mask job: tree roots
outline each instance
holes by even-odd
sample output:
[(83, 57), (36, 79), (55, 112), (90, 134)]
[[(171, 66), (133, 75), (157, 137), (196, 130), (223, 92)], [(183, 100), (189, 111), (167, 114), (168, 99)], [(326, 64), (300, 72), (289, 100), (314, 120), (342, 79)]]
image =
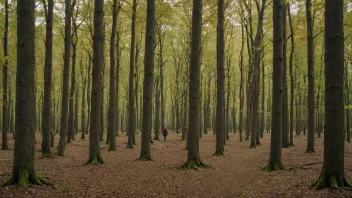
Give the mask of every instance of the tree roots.
[(143, 161), (153, 161), (150, 155), (149, 156), (145, 155), (141, 155), (143, 156), (139, 156), (141, 157), (136, 160)]
[(55, 185), (38, 176), (36, 171), (35, 169), (30, 172), (23, 168), (20, 168), (18, 172), (19, 173), (13, 173), (10, 179), (5, 182), (6, 183), (0, 184), (0, 187), (4, 187), (6, 186), (13, 185), (17, 184), (19, 188), (28, 188), (28, 185), (31, 183), (35, 185), (42, 185), (53, 186)]
[(225, 155), (223, 151), (219, 152), (221, 151), (217, 151), (211, 156), (224, 156)]
[(324, 169), (319, 178), (312, 186), (313, 187), (314, 187), (318, 190), (326, 188), (329, 188), (337, 190), (337, 189), (345, 187), (352, 188), (352, 184), (346, 180), (346, 177), (342, 174), (336, 174), (331, 171), (332, 172), (329, 172), (325, 170)]
[(93, 158), (91, 156), (85, 164), (86, 165), (91, 164), (93, 165), (106, 164), (103, 159), (99, 156), (97, 156)]
[(274, 171), (278, 171), (287, 170), (283, 165), (281, 161), (278, 163), (273, 163), (275, 164), (269, 163), (266, 167), (262, 168), (262, 171), (268, 171), (266, 172)]
[(187, 162), (180, 167), (183, 168), (194, 170), (199, 170), (199, 168), (210, 168), (210, 166), (206, 165), (199, 160), (195, 161), (194, 160)]
[(41, 157), (42, 158), (54, 158), (52, 154), (50, 153), (43, 153)]

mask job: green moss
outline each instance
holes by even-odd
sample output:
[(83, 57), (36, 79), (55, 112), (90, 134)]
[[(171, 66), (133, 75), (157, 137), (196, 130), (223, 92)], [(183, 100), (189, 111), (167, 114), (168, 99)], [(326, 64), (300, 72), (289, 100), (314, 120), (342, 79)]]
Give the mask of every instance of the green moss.
[(24, 188), (28, 188), (29, 179), (29, 175), (28, 171), (23, 168), (20, 168), (19, 172), (18, 185), (19, 187)]
[(92, 164), (93, 165), (106, 164), (103, 159), (99, 156), (95, 156), (95, 157), (92, 158), (92, 157), (89, 158), (85, 164), (86, 165)]
[(345, 176), (340, 174), (337, 174), (332, 171), (329, 172), (325, 169), (323, 169), (322, 172), (319, 177), (318, 181), (317, 181), (312, 185), (318, 190), (328, 188), (330, 188), (336, 190), (342, 187), (345, 187), (352, 188), (352, 184), (346, 180)]
[(50, 153), (43, 153), (41, 157), (42, 158), (53, 158), (53, 155)]

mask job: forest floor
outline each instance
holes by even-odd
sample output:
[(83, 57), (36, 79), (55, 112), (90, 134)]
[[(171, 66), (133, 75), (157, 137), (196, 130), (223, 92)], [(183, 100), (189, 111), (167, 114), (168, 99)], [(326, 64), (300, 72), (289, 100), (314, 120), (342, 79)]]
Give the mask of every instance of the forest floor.
[[(269, 158), (270, 134), (266, 134), (261, 141), (262, 145), (253, 150), (249, 148), (250, 141), (240, 143), (238, 134), (230, 133), (230, 139), (225, 147), (225, 156), (212, 156), (215, 150), (215, 136), (211, 133), (204, 135), (200, 142), (200, 154), (204, 163), (213, 167), (198, 171), (179, 169), (182, 164), (186, 162), (187, 154), (185, 147), (185, 141), (180, 141), (181, 134), (170, 133), (166, 141), (156, 141), (151, 145), (153, 162), (136, 161), (140, 153), (140, 133), (136, 138), (137, 145), (132, 149), (126, 149), (127, 137), (117, 137), (118, 148), (117, 152), (108, 152), (107, 145), (102, 143), (102, 155), (107, 165), (83, 165), (88, 158), (89, 140), (80, 140), (80, 134), (76, 135), (76, 140), (66, 146), (65, 157), (56, 156), (52, 159), (40, 159), (40, 150), (41, 135), (37, 134), (35, 163), (38, 173), (49, 181), (54, 183), (56, 187), (38, 186), (31, 186), (26, 190), (12, 186), (0, 188), (0, 197), (127, 197), (313, 197), (352, 197), (352, 190), (345, 189), (340, 191), (322, 190), (318, 191), (310, 187), (318, 177), (321, 170), (323, 158), (323, 138), (316, 139), (316, 154), (305, 154), (306, 144), (306, 137), (298, 137), (294, 139), (295, 146), (283, 150), (283, 163), (290, 170), (275, 172), (262, 172), (261, 168), (266, 166)], [(9, 178), (11, 174), (13, 159), (13, 151), (0, 151), (0, 183)], [(345, 162), (346, 174), (348, 178), (352, 179), (352, 144), (346, 144)], [(9, 142), (13, 149), (13, 139)], [(56, 135), (56, 146), (58, 139)]]

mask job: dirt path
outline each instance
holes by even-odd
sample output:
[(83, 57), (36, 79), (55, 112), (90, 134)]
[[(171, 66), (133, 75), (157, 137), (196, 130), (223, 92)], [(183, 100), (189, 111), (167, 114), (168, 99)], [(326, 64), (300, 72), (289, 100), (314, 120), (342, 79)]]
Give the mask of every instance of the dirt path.
[[(256, 149), (249, 149), (249, 141), (240, 144), (238, 134), (231, 133), (225, 149), (226, 156), (220, 157), (211, 156), (215, 150), (215, 136), (211, 133), (203, 136), (200, 142), (200, 150), (202, 161), (214, 168), (208, 169), (203, 169), (199, 171), (193, 171), (178, 169), (186, 160), (187, 152), (185, 148), (185, 141), (180, 141), (181, 134), (169, 133), (168, 141), (156, 141), (152, 146), (152, 156), (154, 160), (150, 162), (134, 161), (139, 157), (140, 147), (140, 135), (137, 135), (137, 144), (134, 149), (126, 149), (127, 137), (121, 137), (117, 138), (118, 152), (108, 152), (106, 144), (102, 144), (103, 159), (109, 164), (99, 166), (83, 165), (88, 157), (88, 140), (79, 140), (80, 134), (77, 135), (77, 140), (66, 146), (65, 158), (57, 156), (53, 159), (40, 159), (40, 152), (36, 151), (36, 166), (39, 174), (43, 176), (48, 180), (56, 184), (55, 188), (40, 186), (32, 186), (27, 190), (10, 187), (0, 188), (0, 197), (352, 197), (352, 191), (347, 190), (334, 192), (329, 190), (317, 191), (308, 187), (316, 180), (320, 172), (323, 152), (321, 139), (316, 139), (316, 154), (305, 154), (306, 141), (305, 137), (295, 138), (295, 147), (283, 149), (283, 162), (286, 167), (290, 167), (292, 170), (272, 173), (261, 172), (260, 168), (264, 167), (268, 161), (269, 156), (270, 134), (266, 134), (261, 145)], [(14, 151), (0, 151), (0, 182), (4, 181), (10, 176)], [(352, 178), (352, 146), (347, 144), (345, 159), (347, 177)], [(37, 150), (40, 150), (40, 135), (37, 133)], [(304, 164), (319, 163), (314, 165), (306, 165)], [(13, 141), (9, 144), (13, 147)]]

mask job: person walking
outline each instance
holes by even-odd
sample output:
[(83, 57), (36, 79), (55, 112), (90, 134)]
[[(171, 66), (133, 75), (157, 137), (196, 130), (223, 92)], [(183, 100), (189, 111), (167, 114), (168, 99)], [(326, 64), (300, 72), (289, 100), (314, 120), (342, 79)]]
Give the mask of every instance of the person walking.
[(166, 140), (166, 136), (168, 135), (168, 131), (164, 128), (163, 132), (164, 140), (165, 142)]

